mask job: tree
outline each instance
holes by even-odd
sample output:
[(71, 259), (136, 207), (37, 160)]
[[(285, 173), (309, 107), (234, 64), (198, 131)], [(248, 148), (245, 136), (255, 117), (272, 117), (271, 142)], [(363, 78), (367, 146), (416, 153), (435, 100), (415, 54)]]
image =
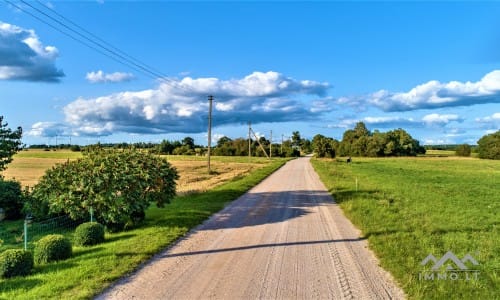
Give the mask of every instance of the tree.
[(85, 154), (83, 158), (58, 165), (47, 171), (34, 188), (31, 200), (27, 208), (37, 217), (42, 217), (46, 214), (66, 214), (76, 220), (87, 220), (92, 209), (97, 220), (111, 229), (122, 229), (128, 225), (134, 225), (144, 218), (146, 209), (154, 202), (159, 208), (170, 202), (175, 196), (177, 172), (166, 160), (150, 153), (134, 149), (118, 150), (95, 149)]
[(497, 160), (500, 159), (500, 129), (497, 132), (483, 136), (478, 141), (478, 154), (479, 158), (489, 159), (493, 159)]
[(295, 131), (293, 132), (292, 133), (292, 138), (291, 136), (292, 145), (293, 147), (298, 148), (301, 146), (301, 138), (300, 133), (299, 131)]
[(221, 137), (217, 142), (217, 147), (221, 147), (225, 145), (227, 143), (231, 143), (232, 141), (229, 137), (225, 136)]
[(338, 142), (331, 138), (328, 138), (320, 134), (318, 134), (313, 137), (312, 144), (313, 151), (314, 151), (317, 157), (325, 157), (334, 158), (336, 154), (336, 150), (335, 149), (338, 143)]
[(456, 155), (458, 156), (469, 157), (471, 153), (471, 149), (470, 145), (466, 144), (461, 144), (463, 145), (458, 145), (455, 151)]
[(193, 149), (195, 148), (194, 139), (190, 137), (185, 137), (182, 141), (182, 145), (185, 146), (189, 147), (189, 149)]
[(15, 130), (8, 128), (8, 123), (3, 123), (3, 116), (0, 116), (0, 172), (5, 170), (7, 164), (9, 164), (12, 160), (13, 155), (22, 150), (22, 145), (21, 141), (22, 135), (22, 129), (23, 128), (19, 127)]

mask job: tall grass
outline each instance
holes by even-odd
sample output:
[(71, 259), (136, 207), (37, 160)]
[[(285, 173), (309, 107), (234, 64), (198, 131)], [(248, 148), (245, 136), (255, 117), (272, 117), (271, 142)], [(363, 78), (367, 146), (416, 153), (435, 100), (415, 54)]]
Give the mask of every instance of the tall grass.
[[(116, 280), (136, 269), (138, 265), (150, 258), (185, 234), (191, 229), (202, 222), (215, 212), (219, 211), (226, 204), (244, 193), (286, 162), (284, 160), (276, 160), (269, 163), (264, 167), (257, 169), (247, 176), (236, 178), (229, 182), (204, 193), (179, 197), (164, 208), (151, 207), (146, 213), (146, 218), (144, 224), (138, 228), (124, 232), (111, 234), (107, 233), (105, 243), (90, 247), (74, 247), (74, 254), (72, 258), (64, 261), (43, 265), (36, 266), (32, 275), (10, 279), (0, 279), (0, 299), (88, 299), (96, 295)], [(8, 228), (7, 223), (1, 223), (0, 233)]]
[[(500, 245), (500, 195), (499, 191), (500, 175), (500, 161), (448, 158), (402, 158), (368, 159), (355, 158), (352, 164), (333, 160), (312, 160), (313, 164), (321, 178), (345, 213), (369, 240), (370, 246), (380, 259), (383, 266), (393, 274), (410, 298), (415, 299), (499, 299)], [(467, 266), (479, 270), (478, 280), (465, 280), (465, 272), (460, 273), (458, 280), (431, 280), (420, 276), (427, 273), (431, 265), (424, 267), (419, 263), (431, 253), (439, 260), (447, 251), (452, 251), (460, 259), (469, 253), (479, 262), (479, 266)]]

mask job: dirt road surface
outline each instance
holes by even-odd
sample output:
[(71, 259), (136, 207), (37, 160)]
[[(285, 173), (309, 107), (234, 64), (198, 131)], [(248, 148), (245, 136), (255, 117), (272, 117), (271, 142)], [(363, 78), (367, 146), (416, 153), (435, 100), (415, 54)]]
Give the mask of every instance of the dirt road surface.
[(289, 162), (275, 173), (193, 231), (174, 246), (157, 256), (129, 277), (122, 279), (96, 299), (340, 299), (401, 299), (405, 297), (403, 293), (393, 282), (390, 275), (378, 266), (376, 258), (367, 248), (366, 241), (359, 238), (360, 233), (345, 217), (319, 179), (307, 158), (301, 158)]

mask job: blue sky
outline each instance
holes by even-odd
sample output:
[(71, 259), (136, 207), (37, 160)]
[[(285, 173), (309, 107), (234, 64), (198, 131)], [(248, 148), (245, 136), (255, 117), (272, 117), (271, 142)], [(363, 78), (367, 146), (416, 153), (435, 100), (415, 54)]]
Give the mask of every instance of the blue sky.
[[(31, 6), (48, 13), (43, 4), (72, 22), (91, 33), (150, 67), (167, 78), (155, 78), (85, 46), (57, 30), (69, 31), (58, 23), (49, 21), (26, 3), (12, 0), (0, 4), (0, 112), (11, 127), (23, 126), (25, 144), (76, 143), (158, 141), (192, 136), (198, 144), (206, 144), (208, 94), (214, 95), (213, 134), (215, 138), (225, 135), (234, 138), (246, 136), (248, 120), (255, 131), (269, 138), (271, 129), (275, 143), (297, 130), (305, 137), (311, 138), (318, 133), (338, 139), (358, 121), (363, 121), (370, 130), (387, 131), (402, 127), (423, 144), (462, 143), (474, 144), (482, 136), (500, 129), (500, 2), (436, 2), (314, 1), (304, 2), (266, 1), (224, 2), (120, 1), (29, 1)], [(52, 27), (29, 15), (25, 10), (51, 23)]]

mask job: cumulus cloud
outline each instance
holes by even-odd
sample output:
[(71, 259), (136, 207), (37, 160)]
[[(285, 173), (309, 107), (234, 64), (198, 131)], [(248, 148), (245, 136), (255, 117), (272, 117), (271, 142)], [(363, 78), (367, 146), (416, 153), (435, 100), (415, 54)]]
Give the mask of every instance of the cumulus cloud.
[(55, 61), (58, 56), (58, 49), (52, 46), (44, 46), (33, 30), (27, 30), (17, 26), (6, 23), (0, 21), (0, 80), (15, 80), (34, 81), (59, 82), (64, 73), (55, 67)]
[(71, 130), (68, 126), (61, 123), (51, 122), (38, 122), (33, 124), (31, 128), (27, 134), (31, 136), (40, 137), (52, 137), (66, 135), (71, 135)]
[(476, 122), (481, 123), (500, 123), (500, 112), (496, 112), (498, 113), (495, 113), (490, 116), (489, 116), (482, 118), (476, 118)]
[(122, 92), (91, 99), (79, 98), (64, 107), (66, 121), (74, 128), (77, 135), (107, 135), (116, 132), (139, 133), (164, 133), (173, 132), (194, 133), (206, 131), (208, 108), (207, 95), (211, 94), (215, 96), (213, 115), (213, 126), (245, 123), (250, 120), (254, 124), (262, 122), (306, 121), (315, 119), (323, 113), (318, 107), (326, 108), (321, 99), (329, 88), (329, 84), (307, 80), (299, 81), (279, 73), (271, 72), (255, 72), (241, 79), (223, 80), (216, 78), (193, 78), (187, 77), (180, 80), (170, 80), (161, 82), (157, 88), (132, 92)]
[(419, 119), (410, 117), (390, 116), (379, 116), (373, 117), (369, 116), (363, 118), (345, 119), (336, 124), (327, 125), (328, 128), (351, 128), (358, 122), (363, 122), (370, 128), (402, 128), (411, 127), (416, 128), (425, 126), (444, 127), (452, 122), (463, 122), (464, 119), (454, 114), (428, 114)]
[(350, 128), (354, 126), (357, 122), (361, 122), (365, 123), (368, 127), (387, 128), (393, 128), (408, 127), (417, 126), (421, 124), (421, 122), (416, 120), (412, 118), (407, 118), (396, 116), (386, 116), (382, 117), (365, 117), (361, 119), (346, 119), (342, 120), (337, 124), (326, 126), (329, 128)]
[(115, 83), (129, 81), (133, 79), (134, 77), (132, 73), (116, 72), (107, 74), (102, 71), (103, 70), (98, 70), (97, 72), (93, 71), (86, 74), (86, 78), (89, 82), (94, 83), (109, 83), (107, 82)]
[(392, 92), (385, 90), (381, 90), (374, 93), (363, 98), (357, 97), (345, 97), (338, 100), (338, 104), (346, 104), (358, 107), (362, 104), (374, 106), (387, 112), (406, 111), (462, 106), (467, 106), (490, 103), (500, 103), (500, 70), (494, 70), (484, 76), (481, 80), (474, 82), (467, 81), (467, 82), (452, 81), (447, 83), (443, 83), (434, 80), (417, 86), (406, 92)]
[(433, 113), (435, 114), (431, 114), (425, 115), (422, 119), (422, 121), (428, 125), (445, 125), (449, 123), (454, 121), (457, 122), (462, 122), (464, 118), (460, 118), (458, 115), (454, 114), (439, 114)]

